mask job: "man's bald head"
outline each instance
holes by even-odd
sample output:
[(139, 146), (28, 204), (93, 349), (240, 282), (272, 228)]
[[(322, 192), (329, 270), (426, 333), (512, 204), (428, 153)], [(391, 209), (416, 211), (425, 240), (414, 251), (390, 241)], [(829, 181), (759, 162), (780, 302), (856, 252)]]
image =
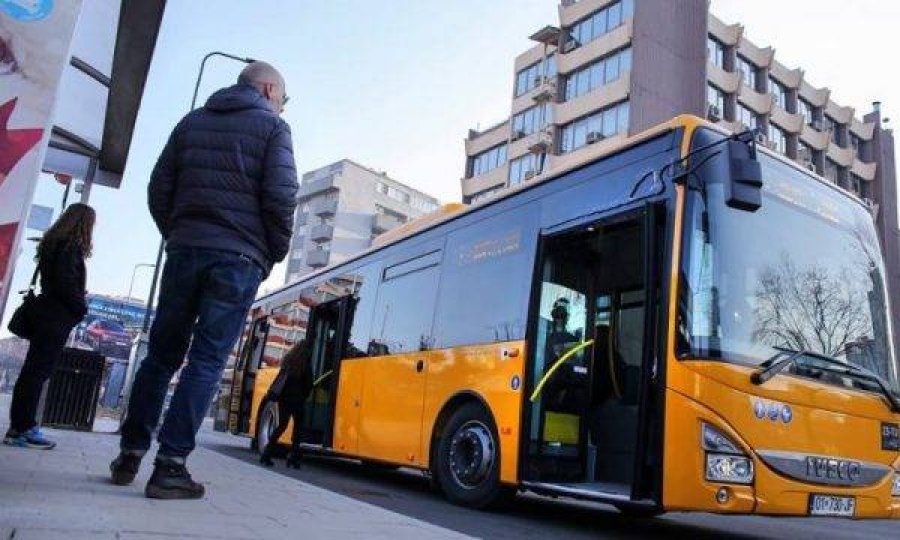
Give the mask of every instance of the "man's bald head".
[(241, 72), (238, 78), (238, 83), (250, 85), (256, 88), (269, 102), (275, 112), (281, 113), (286, 101), (286, 87), (284, 79), (278, 70), (270, 64), (260, 61), (254, 61), (245, 67)]

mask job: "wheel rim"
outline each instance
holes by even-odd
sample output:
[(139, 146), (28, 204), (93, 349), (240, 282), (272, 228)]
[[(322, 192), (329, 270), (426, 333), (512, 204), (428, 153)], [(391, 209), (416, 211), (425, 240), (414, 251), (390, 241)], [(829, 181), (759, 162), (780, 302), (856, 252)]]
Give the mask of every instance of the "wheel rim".
[(484, 483), (488, 478), (494, 461), (495, 447), (490, 429), (482, 422), (473, 420), (466, 423), (456, 430), (450, 441), (449, 458), (450, 472), (455, 482), (460, 486), (466, 489), (475, 489)]
[(260, 419), (261, 425), (259, 432), (259, 439), (258, 444), (260, 451), (264, 451), (271, 441), (272, 435), (277, 425), (277, 413), (276, 408), (269, 404), (264, 409)]

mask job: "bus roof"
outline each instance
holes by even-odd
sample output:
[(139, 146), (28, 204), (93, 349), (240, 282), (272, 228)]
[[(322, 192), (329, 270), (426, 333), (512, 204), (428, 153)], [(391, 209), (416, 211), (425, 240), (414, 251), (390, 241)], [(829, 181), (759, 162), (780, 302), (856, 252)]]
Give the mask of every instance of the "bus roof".
[[(620, 144), (598, 149), (596, 153), (585, 157), (585, 159), (556, 168), (552, 168), (534, 177), (531, 181), (506, 190), (497, 196), (473, 205), (458, 203), (445, 204), (436, 211), (424, 215), (376, 237), (371, 247), (337, 264), (328, 266), (305, 275), (299, 281), (285, 285), (263, 295), (255, 300), (254, 305), (340, 267), (348, 266), (368, 255), (384, 249), (401, 241), (437, 227), (442, 224), (471, 213), (561, 176), (573, 170), (579, 169), (592, 163), (599, 159), (612, 155), (672, 130), (683, 128), (690, 132), (700, 127), (707, 127), (728, 136), (733, 133), (722, 126), (710, 122), (694, 115), (684, 114), (623, 139)], [(795, 169), (833, 188), (864, 206), (868, 207), (865, 202), (852, 193), (829, 181), (784, 156), (763, 147), (764, 152), (789, 165)], [(689, 141), (684, 141), (683, 147), (687, 148)]]

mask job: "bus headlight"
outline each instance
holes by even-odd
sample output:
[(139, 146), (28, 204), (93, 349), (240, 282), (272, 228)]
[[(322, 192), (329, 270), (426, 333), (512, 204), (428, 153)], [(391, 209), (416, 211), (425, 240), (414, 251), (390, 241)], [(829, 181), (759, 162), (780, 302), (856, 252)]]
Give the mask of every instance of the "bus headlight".
[(707, 454), (706, 459), (706, 480), (713, 482), (733, 483), (740, 484), (752, 484), (754, 473), (753, 463), (751, 459), (744, 456), (740, 456), (720, 454)]
[(892, 496), (896, 497), (900, 497), (900, 472), (895, 472), (893, 480), (892, 489)]
[(743, 452), (738, 445), (711, 425), (704, 422), (702, 426), (702, 446), (706, 453), (706, 468), (705, 477), (707, 481), (716, 482), (742, 484), (751, 484), (754, 479), (754, 465), (752, 459)]

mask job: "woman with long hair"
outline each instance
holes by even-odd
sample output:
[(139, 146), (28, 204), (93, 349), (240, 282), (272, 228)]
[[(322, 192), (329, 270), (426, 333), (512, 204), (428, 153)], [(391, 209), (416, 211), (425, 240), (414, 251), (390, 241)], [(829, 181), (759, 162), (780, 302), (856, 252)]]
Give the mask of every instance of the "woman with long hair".
[(52, 449), (56, 445), (41, 434), (35, 415), (43, 386), (52, 373), (61, 356), (70, 332), (87, 313), (85, 259), (91, 255), (95, 212), (89, 205), (77, 203), (69, 206), (43, 236), (37, 247), (37, 262), (40, 278), (41, 293), (36, 300), (35, 308), (28, 319), (31, 331), (29, 348), (20, 374), (15, 386), (10, 411), (10, 427), (4, 439), (5, 444), (29, 448)]

